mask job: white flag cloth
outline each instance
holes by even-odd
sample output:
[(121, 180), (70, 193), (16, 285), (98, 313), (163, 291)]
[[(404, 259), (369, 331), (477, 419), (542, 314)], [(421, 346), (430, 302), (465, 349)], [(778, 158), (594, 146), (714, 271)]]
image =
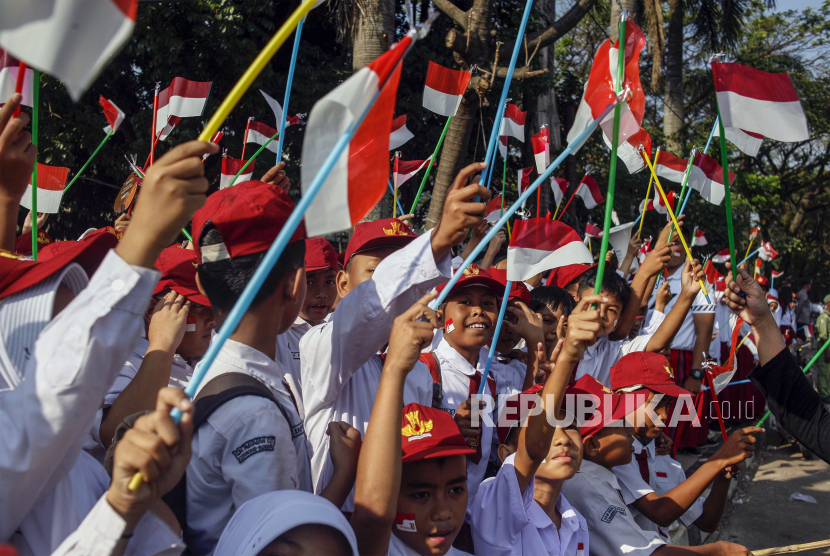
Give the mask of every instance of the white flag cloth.
[(507, 251), (507, 279), (513, 281), (524, 281), (541, 272), (566, 265), (593, 262), (593, 257), (576, 232), (564, 223), (541, 217), (536, 217), (525, 220), (516, 220)]

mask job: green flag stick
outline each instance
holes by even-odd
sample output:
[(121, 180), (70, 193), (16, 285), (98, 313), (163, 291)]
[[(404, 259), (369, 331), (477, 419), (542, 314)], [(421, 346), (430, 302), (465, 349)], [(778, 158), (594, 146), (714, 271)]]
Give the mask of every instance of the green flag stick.
[[(180, 229), (184, 235), (189, 241), (193, 242), (193, 239), (190, 233), (184, 228)], [(135, 172), (141, 179), (145, 179), (145, 175), (137, 168), (133, 168)]]
[(435, 163), (436, 157), (445, 137), (453, 117), (451, 115), (448, 119), (433, 153), (430, 163), (424, 175), (412, 206), (409, 212), (413, 215), (416, 208), (432, 167)]
[[(736, 259), (736, 252), (733, 228), (732, 213), (732, 208), (730, 187), (724, 187), (725, 193), (725, 207), (727, 220), (728, 236), (732, 271), (737, 272), (738, 267)], [(720, 116), (719, 107), (716, 100), (716, 104), (718, 112), (718, 116), (722, 165), (724, 178), (724, 183), (729, 184), (728, 159), (725, 132), (722, 118)]]
[(228, 187), (232, 186), (236, 180), (253, 160), (276, 138), (278, 137), (279, 133), (278, 131), (264, 144), (260, 147), (252, 157), (248, 160), (236, 174), (231, 182)]
[[(38, 244), (37, 240), (39, 234), (37, 222), (38, 213), (37, 210), (37, 161), (34, 166), (32, 181), (32, 200), (31, 204), (32, 218), (32, 252), (34, 261), (38, 261)], [(38, 138), (39, 114), (38, 112), (39, 94), (39, 86), (40, 72), (34, 69), (33, 75), (34, 79), (33, 88), (33, 106), (32, 129), (32, 137), (31, 142), (37, 148)]]
[[(804, 368), (802, 373), (806, 373), (811, 367), (825, 351), (830, 345), (830, 338), (825, 343), (816, 353)], [(770, 417), (771, 413), (768, 409), (763, 416), (756, 424), (757, 427), (761, 427), (764, 422)], [(720, 131), (723, 133), (723, 130)]]
[[(601, 292), (606, 262), (605, 259), (608, 248), (613, 209), (617, 163), (618, 159), (617, 154), (618, 149), (621, 109), (621, 104), (617, 103), (614, 108), (612, 144), (608, 190), (607, 189), (605, 216), (594, 293), (599, 295)], [(623, 79), (625, 63), (625, 47), (626, 13), (623, 9), (620, 15), (618, 45), (617, 79), (614, 85), (614, 95), (619, 95)]]
[(84, 164), (81, 168), (76, 174), (64, 190), (65, 194), (68, 190), (74, 183), (83, 172), (107, 141), (113, 135), (114, 131), (111, 129), (89, 158)]

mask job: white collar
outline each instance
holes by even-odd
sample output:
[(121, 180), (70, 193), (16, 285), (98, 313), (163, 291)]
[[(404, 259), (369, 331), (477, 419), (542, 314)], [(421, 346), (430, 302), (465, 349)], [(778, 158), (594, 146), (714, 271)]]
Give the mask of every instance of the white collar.
[(227, 338), (216, 359), (229, 366), (236, 367), (239, 371), (252, 376), (280, 391), (285, 391), (283, 384), (285, 372), (279, 364), (254, 348)]
[(450, 367), (468, 376), (473, 376), (478, 371), (483, 371), (486, 361), (488, 353), (486, 348), (481, 349), (476, 367), (474, 367), (454, 348), (450, 345), (444, 336), (435, 351), (436, 353), (442, 357)]
[(579, 472), (595, 478), (606, 483), (614, 489), (617, 490), (621, 490), (615, 474), (604, 467), (583, 458)]
[(636, 437), (633, 440), (634, 455), (638, 455), (645, 449), (648, 455), (648, 459), (652, 460), (656, 459), (656, 454), (655, 441), (650, 442), (644, 446)]

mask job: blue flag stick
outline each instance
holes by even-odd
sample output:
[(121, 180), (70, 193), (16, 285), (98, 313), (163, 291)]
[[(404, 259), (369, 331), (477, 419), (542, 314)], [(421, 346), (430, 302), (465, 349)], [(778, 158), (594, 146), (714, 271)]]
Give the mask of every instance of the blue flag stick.
[[(494, 357), (498, 340), (503, 323), (509, 298), (509, 294), (512, 286), (512, 281), (507, 280), (503, 298), (494, 332), (484, 370), (482, 374), (482, 380), (477, 395), (480, 398), (484, 391), (492, 362)], [(531, 346), (528, 346), (528, 354), (530, 357), (531, 351)], [(532, 346), (534, 350), (537, 346)]]
[(276, 165), (281, 161), (284, 143), (284, 133), (286, 125), (290, 96), (296, 65), (301, 36), (305, 18), (302, 18), (298, 24), (295, 31), (295, 39), (292, 52), (282, 111), (282, 117), (279, 123), (279, 131), (278, 150), (276, 154)]

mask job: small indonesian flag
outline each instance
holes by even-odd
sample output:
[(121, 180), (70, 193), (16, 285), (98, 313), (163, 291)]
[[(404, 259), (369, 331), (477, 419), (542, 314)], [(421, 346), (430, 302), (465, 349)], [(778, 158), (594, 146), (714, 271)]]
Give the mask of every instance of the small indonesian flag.
[(612, 211), (611, 219), (614, 225), (616, 226), (620, 226), (620, 222), (619, 217), (616, 210), (614, 208)]
[(456, 113), (471, 78), (471, 72), (463, 70), (453, 70), (430, 61), (423, 96), (423, 106), (433, 112), (448, 117), (453, 117)]
[(406, 126), (406, 115), (402, 115), (392, 121), (392, 130), (390, 134), (389, 147), (389, 151), (397, 149), (415, 136), (411, 133)]
[(196, 330), (196, 317), (194, 316), (187, 316), (186, 325), (186, 332), (195, 332)]
[(445, 324), (445, 332), (448, 334), (454, 331), (455, 329), (452, 319), (447, 319), (446, 323)]
[(593, 262), (592, 255), (575, 230), (561, 222), (539, 217), (516, 221), (507, 251), (507, 280), (524, 281), (541, 272), (567, 265)]
[(760, 226), (753, 228), (750, 233), (750, 241), (753, 241), (757, 236), (760, 231)]
[(652, 242), (650, 237), (644, 240), (638, 253), (637, 258), (640, 264), (643, 263), (647, 255), (651, 252), (652, 248), (651, 244)]
[[(655, 195), (653, 203), (654, 209), (659, 213), (668, 215), (668, 211), (659, 190), (655, 186)], [(675, 205), (675, 201), (678, 196), (677, 192), (664, 190), (664, 192), (671, 208), (674, 212)]]
[(411, 161), (397, 160), (397, 169), (393, 176), (393, 183), (396, 188), (400, 186), (407, 181), (421, 169), (429, 165), (432, 159), (432, 155), (426, 160), (415, 160)]
[[(736, 128), (725, 128), (726, 139), (732, 143), (740, 150), (749, 156), (754, 157), (756, 156), (764, 140), (764, 136), (760, 134), (749, 132)], [(716, 126), (714, 136), (720, 138), (720, 126)]]
[[(222, 162), (220, 181), (220, 190), (230, 186), (232, 181), (236, 175), (245, 164), (245, 160), (223, 157)], [(255, 164), (255, 160), (250, 163), (246, 169), (248, 173), (239, 175), (237, 179), (233, 181), (233, 185), (237, 185), (246, 181), (251, 181)]]
[(708, 240), (706, 239), (702, 230), (695, 228), (694, 233), (691, 244), (692, 247), (697, 246), (704, 246), (708, 244)]
[[(58, 213), (62, 197), (69, 173), (69, 168), (49, 166), (37, 162), (37, 212), (42, 213)], [(32, 186), (30, 181), (21, 200), (21, 206), (31, 210)]]
[(396, 525), (397, 529), (402, 531), (409, 532), (417, 532), (414, 514), (408, 514), (397, 512), (396, 515)]
[(704, 267), (704, 274), (706, 277), (708, 283), (716, 284), (719, 278), (724, 278), (717, 270), (714, 266), (711, 261), (707, 261)]
[(585, 554), (584, 543), (579, 542), (577, 546), (577, 552), (576, 556), (585, 556)]
[(192, 81), (176, 76), (172, 81), (170, 86), (159, 93), (155, 132), (160, 140), (165, 140), (177, 123), (184, 117), (197, 117), (202, 115), (211, 87), (212, 82), (202, 82)]
[(502, 158), (506, 160), (507, 156), (508, 136), (499, 136), (499, 142), (498, 146), (500, 155), (501, 154)]
[(716, 263), (725, 263), (730, 261), (730, 256), (729, 249), (727, 248), (722, 250), (712, 257), (712, 261)]
[(310, 113), (303, 143), (301, 178), (303, 195), (307, 192), (322, 166), (341, 138), (368, 108), (368, 113), (346, 148), (342, 153), (305, 214), (306, 232), (312, 237), (348, 229), (363, 218), (383, 197), (390, 177), (388, 148), (403, 57), (414, 41), (409, 33), (391, 49), (357, 72), (317, 102)]
[(598, 238), (602, 236), (602, 229), (590, 222), (586, 223), (585, 236), (587, 237)]
[(733, 128), (761, 135), (778, 141), (791, 142), (805, 141), (810, 139), (806, 116), (799, 100), (798, 95), (787, 73), (769, 73), (736, 63), (723, 63), (713, 62), (712, 69), (720, 114), (725, 128)]
[[(211, 143), (218, 144), (224, 136), (224, 132), (220, 130), (216, 132), (213, 136), (210, 141)], [(203, 161), (207, 159), (210, 155), (209, 154), (205, 154), (201, 157)]]
[(486, 206), (486, 213), (485, 220), (489, 222), (497, 222), (502, 215), (503, 206), (502, 205), (503, 199), (502, 195), (499, 194), (488, 202)]
[(101, 95), (99, 99), (99, 104), (102, 108), (109, 125), (104, 128), (105, 133), (109, 134), (110, 132), (114, 133), (118, 129), (125, 118), (125, 113), (113, 103)]
[[(643, 155), (643, 151), (647, 152), (651, 158), (652, 143), (651, 138), (646, 129), (640, 128), (639, 130), (624, 141), (620, 141), (617, 153), (619, 158), (625, 165), (630, 174), (636, 173), (647, 167)], [(612, 145), (607, 135), (603, 134), (603, 138), (608, 148), (611, 149)]]
[[(594, 58), (590, 74), (572, 127), (568, 133), (567, 139), (570, 143), (598, 117), (607, 106), (615, 101), (613, 82), (617, 79), (618, 43), (612, 45), (609, 38), (599, 48)], [(629, 88), (630, 96), (621, 108), (619, 135), (619, 145), (640, 131), (645, 107), (645, 96), (639, 76), (639, 59), (640, 53), (646, 42), (642, 30), (632, 22), (626, 22), (626, 32), (624, 81), (620, 90)], [(613, 133), (613, 110), (600, 124), (609, 143)]]
[[(688, 186), (698, 191), (702, 197), (711, 203), (718, 205), (721, 203), (725, 195), (725, 190), (723, 178), (723, 168), (712, 157), (700, 152), (696, 152), (694, 160), (689, 177)], [(736, 175), (730, 172), (729, 174), (730, 184), (730, 188), (734, 182)]]
[(549, 131), (547, 127), (543, 127), (540, 132), (532, 136), (531, 139), (537, 171), (540, 176), (550, 164), (551, 160), (549, 137)]
[(759, 257), (758, 259), (757, 257), (755, 264), (756, 274), (761, 271), (761, 270), (763, 263), (762, 259)]
[[(0, 24), (0, 47), (27, 64), (63, 81), (73, 100), (77, 102), (85, 91), (131, 36), (135, 24), (138, 0), (24, 0), (13, 3), (17, 12), (31, 12), (32, 17), (21, 18), (20, 25), (10, 28)], [(44, 4), (49, 4), (49, 10), (44, 14), (34, 15)]]
[(719, 394), (729, 383), (737, 371), (737, 360), (735, 354), (741, 329), (744, 323), (743, 319), (737, 318), (732, 333), (730, 354), (728, 359), (724, 366), (707, 365), (706, 371), (711, 384), (714, 389), (716, 394)]
[(598, 186), (597, 182), (588, 174), (586, 174), (580, 183), (574, 195), (581, 197), (587, 209), (591, 209), (595, 207), (604, 200)]
[(278, 134), (279, 131), (263, 123), (251, 120), (248, 123), (248, 127), (246, 135), (246, 143), (255, 143), (259, 145), (264, 145), (267, 143), (266, 149), (276, 154), (278, 151), (278, 142), (270, 139)]
[[(0, 49), (0, 107), (16, 92), (16, 85), (20, 62), (2, 49)], [(22, 90), (22, 105), (32, 107), (32, 98), (34, 74), (34, 70), (28, 67), (25, 72)]]
[(527, 167), (529, 168), (519, 169), (518, 174), (519, 194), (521, 195), (523, 193), (529, 188), (531, 184), (530, 177), (533, 167)]
[(654, 165), (655, 173), (659, 177), (678, 183), (682, 183), (688, 164), (686, 160), (677, 157), (667, 151), (660, 150)]
[(551, 187), (555, 202), (557, 206), (558, 206), (565, 195), (569, 185), (567, 181), (563, 178), (551, 178)]
[(783, 272), (775, 270), (772, 270), (771, 273), (771, 277), (774, 279), (779, 277), (783, 275)]
[(509, 136), (517, 139), (524, 143), (524, 127), (527, 113), (520, 110), (516, 105), (508, 103), (506, 107), (500, 130), (500, 135), (505, 137)]
[(761, 247), (758, 254), (759, 254), (760, 259), (767, 262), (771, 261), (778, 256), (778, 252), (774, 249), (770, 242), (765, 242)]

